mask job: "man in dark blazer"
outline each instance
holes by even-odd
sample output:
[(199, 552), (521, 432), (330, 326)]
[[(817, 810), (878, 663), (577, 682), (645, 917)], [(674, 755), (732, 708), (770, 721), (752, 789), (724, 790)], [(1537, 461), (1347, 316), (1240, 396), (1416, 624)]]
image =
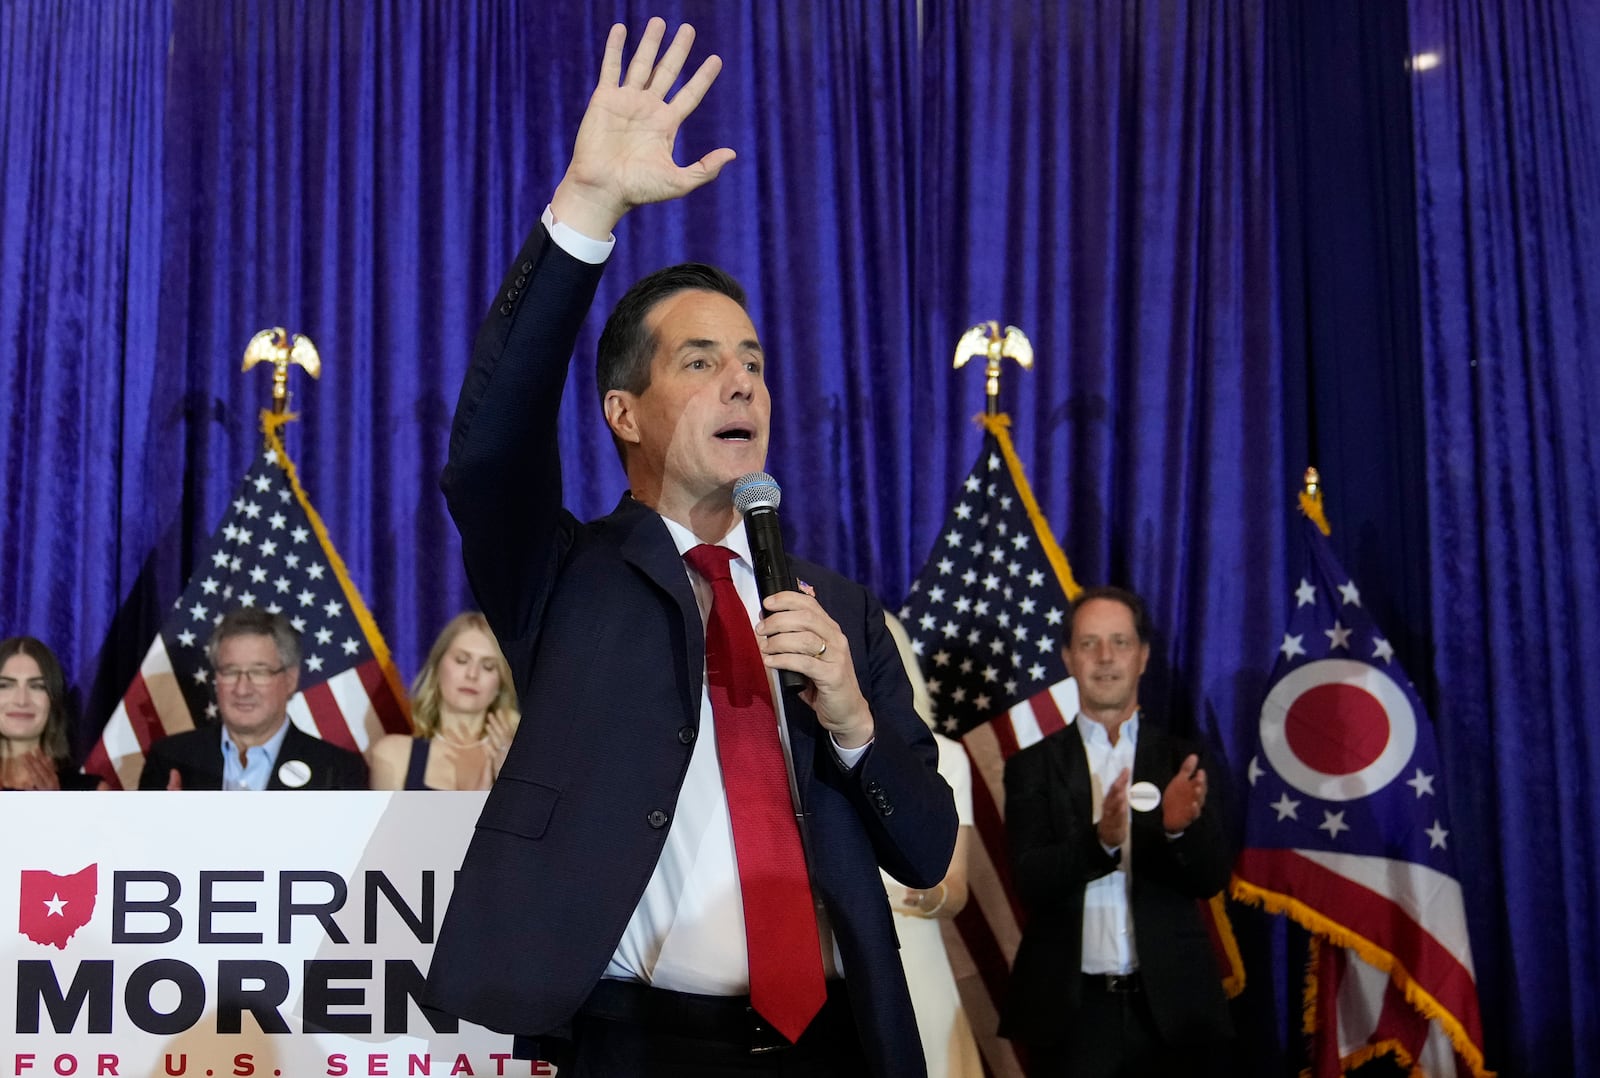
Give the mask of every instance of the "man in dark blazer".
[(1031, 1074), (1085, 1078), (1208, 1073), (1212, 1052), (1232, 1035), (1220, 977), (1197, 902), (1218, 892), (1228, 881), (1229, 861), (1217, 807), (1208, 803), (1206, 778), (1197, 749), (1148, 724), (1137, 706), (1137, 687), (1149, 659), (1149, 626), (1142, 599), (1120, 588), (1087, 589), (1073, 605), (1064, 659), (1079, 688), (1080, 710), (1073, 723), (1009, 758), (1005, 769), (1006, 819), (1014, 881), (1026, 914), (1002, 1021), (1002, 1034), (1025, 1045)]
[[(721, 63), (713, 56), (667, 101), (693, 38), (684, 26), (657, 63), (665, 25), (653, 18), (624, 77), (622, 26), (613, 28), (565, 178), (510, 271), (481, 330), (456, 412), (443, 488), (460, 531), (470, 582), (513, 668), (524, 717), (467, 851), (431, 963), (428, 1002), (441, 1010), (519, 1037), (518, 1050), (556, 1059), (564, 1075), (755, 1073), (917, 1076), (925, 1070), (878, 865), (914, 886), (931, 886), (946, 874), (957, 828), (953, 805), (878, 604), (859, 586), (817, 565), (795, 561), (802, 588), (757, 600), (747, 538), (730, 495), (735, 479), (764, 467), (770, 418), (762, 348), (736, 283), (710, 266), (677, 266), (646, 277), (619, 302), (601, 335), (597, 373), (604, 412), (631, 487), (612, 515), (584, 524), (563, 509), (556, 418), (573, 347), (600, 278), (613, 227), (629, 207), (680, 196), (711, 180), (734, 154), (723, 148), (682, 169), (671, 160), (677, 127), (704, 95)], [(693, 565), (698, 543), (730, 553), (740, 626), (751, 621), (776, 711), (765, 719), (766, 737), (781, 736), (782, 819), (795, 818), (805, 907), (801, 949), (823, 957), (826, 1002), (789, 1038), (751, 1000), (753, 958), (768, 959), (769, 940), (745, 936), (749, 912), (730, 844), (731, 799), (719, 765), (725, 719), (709, 693), (706, 626), (725, 594)], [(809, 683), (799, 696), (776, 691), (776, 670), (798, 671)]]
[(284, 617), (254, 608), (242, 608), (227, 613), (214, 629), (206, 648), (211, 665), (221, 723), (169, 736), (151, 744), (138, 784), (141, 790), (206, 790), (367, 789), (367, 768), (362, 756), (303, 733), (288, 720), (287, 705), (297, 689), (300, 663), (299, 635)]

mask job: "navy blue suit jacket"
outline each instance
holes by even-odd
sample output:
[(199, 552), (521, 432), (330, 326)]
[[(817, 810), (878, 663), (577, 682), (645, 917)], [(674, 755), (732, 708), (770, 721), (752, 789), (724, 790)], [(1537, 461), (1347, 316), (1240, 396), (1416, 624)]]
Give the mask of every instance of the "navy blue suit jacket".
[[(469, 580), (514, 670), (523, 720), (477, 824), (436, 947), (429, 978), (430, 1004), (493, 1029), (529, 1036), (560, 1035), (604, 971), (659, 858), (698, 731), (704, 662), (704, 631), (693, 591), (669, 531), (658, 513), (626, 497), (609, 517), (581, 524), (563, 508), (556, 417), (572, 349), (602, 272), (556, 248), (540, 225), (517, 258), (482, 329), (457, 409), (443, 488), (461, 533)], [(891, 914), (876, 870), (880, 864), (912, 886), (930, 886), (945, 875), (957, 823), (949, 788), (936, 773), (936, 745), (913, 709), (910, 688), (878, 604), (863, 588), (824, 568), (797, 561), (795, 568), (847, 636), (856, 675), (875, 717), (875, 741), (854, 769), (845, 772), (810, 708), (790, 699), (784, 706), (815, 889), (827, 907), (868, 1058), (879, 1075), (911, 1076), (925, 1073)]]

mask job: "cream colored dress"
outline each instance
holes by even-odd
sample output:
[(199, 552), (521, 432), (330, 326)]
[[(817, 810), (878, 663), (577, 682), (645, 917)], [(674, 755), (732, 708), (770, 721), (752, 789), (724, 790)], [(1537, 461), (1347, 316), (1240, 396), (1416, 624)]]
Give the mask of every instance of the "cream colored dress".
[[(884, 879), (891, 906), (895, 910), (903, 960), (930, 1078), (981, 1078), (983, 1070), (979, 1052), (964, 1011), (947, 956), (938, 919), (920, 917), (904, 912), (906, 889), (884, 873)], [(970, 764), (960, 744), (936, 733), (939, 750), (938, 770), (953, 789), (960, 825), (973, 825)]]

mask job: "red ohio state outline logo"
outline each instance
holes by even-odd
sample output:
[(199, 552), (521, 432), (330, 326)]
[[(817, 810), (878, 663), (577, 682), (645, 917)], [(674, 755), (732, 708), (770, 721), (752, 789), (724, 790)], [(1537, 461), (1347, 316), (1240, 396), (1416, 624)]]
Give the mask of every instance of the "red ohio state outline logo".
[(76, 932), (91, 920), (96, 905), (98, 865), (91, 864), (78, 872), (64, 876), (41, 870), (22, 870), (20, 874), (18, 930), (21, 934), (36, 943), (63, 949)]

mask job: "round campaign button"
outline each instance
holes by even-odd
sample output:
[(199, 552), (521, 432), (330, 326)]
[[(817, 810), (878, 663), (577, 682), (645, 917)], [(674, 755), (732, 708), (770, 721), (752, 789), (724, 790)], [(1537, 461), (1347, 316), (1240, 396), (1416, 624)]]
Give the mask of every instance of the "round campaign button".
[(311, 779), (311, 770), (308, 764), (298, 759), (285, 761), (277, 770), (279, 780), (288, 788), (299, 788), (305, 786)]
[(1142, 781), (1133, 784), (1128, 791), (1128, 797), (1129, 803), (1134, 810), (1142, 812), (1149, 812), (1159, 807), (1161, 803), (1161, 791), (1152, 782)]
[(1374, 793), (1396, 779), (1412, 756), (1417, 740), (1417, 716), (1403, 688), (1381, 668), (1345, 659), (1326, 659), (1308, 663), (1290, 672), (1273, 687), (1261, 710), (1260, 735), (1263, 753), (1282, 778), (1299, 791), (1324, 800), (1349, 801)]

